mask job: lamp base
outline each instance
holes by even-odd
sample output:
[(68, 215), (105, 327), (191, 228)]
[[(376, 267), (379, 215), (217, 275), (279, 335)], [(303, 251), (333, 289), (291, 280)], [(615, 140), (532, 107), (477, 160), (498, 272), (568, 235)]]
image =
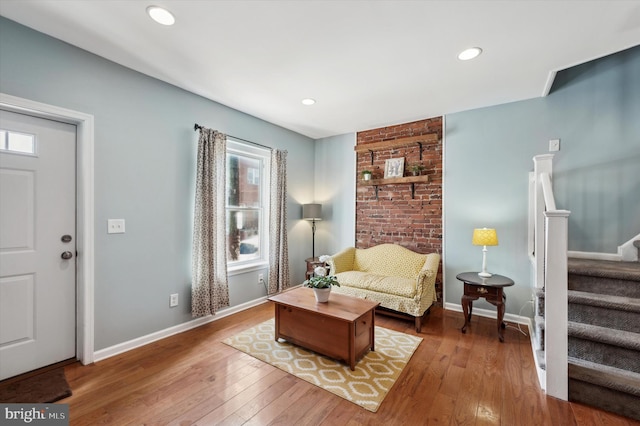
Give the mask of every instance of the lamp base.
[(479, 271), (478, 276), (485, 278), (488, 278), (492, 276), (492, 274), (485, 271), (481, 272), (480, 273)]

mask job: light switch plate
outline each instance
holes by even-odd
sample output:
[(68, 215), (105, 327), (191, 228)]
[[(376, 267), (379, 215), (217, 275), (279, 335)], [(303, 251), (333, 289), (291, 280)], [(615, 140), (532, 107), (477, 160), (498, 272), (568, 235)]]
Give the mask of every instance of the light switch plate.
[(553, 139), (549, 141), (549, 150), (550, 152), (559, 151), (560, 149), (560, 139)]
[(119, 233), (125, 233), (125, 220), (123, 219), (109, 219), (108, 222), (108, 231), (106, 231), (110, 234)]
[(176, 293), (170, 295), (170, 307), (174, 307), (178, 306), (179, 297), (180, 296)]

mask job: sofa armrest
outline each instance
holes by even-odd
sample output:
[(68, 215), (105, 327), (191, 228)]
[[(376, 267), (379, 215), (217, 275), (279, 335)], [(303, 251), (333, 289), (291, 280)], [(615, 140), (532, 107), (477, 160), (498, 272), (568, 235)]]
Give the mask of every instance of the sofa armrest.
[(330, 275), (334, 275), (338, 273), (353, 270), (353, 266), (355, 255), (355, 247), (349, 247), (336, 254), (331, 256), (327, 262), (330, 267)]
[[(435, 283), (439, 267), (440, 259), (440, 255), (436, 253), (432, 253), (427, 256), (425, 262), (416, 279), (416, 300), (420, 300), (424, 295), (429, 293), (427, 290), (435, 286)], [(433, 292), (434, 296), (435, 298), (435, 292)]]

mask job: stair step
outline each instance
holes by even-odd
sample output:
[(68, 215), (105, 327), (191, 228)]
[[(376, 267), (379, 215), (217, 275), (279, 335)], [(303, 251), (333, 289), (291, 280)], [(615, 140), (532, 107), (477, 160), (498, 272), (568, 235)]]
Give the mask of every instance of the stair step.
[(633, 419), (640, 420), (640, 374), (623, 370), (613, 367), (570, 357), (569, 362), (569, 400), (595, 406), (605, 410), (614, 412)]
[(568, 312), (570, 321), (636, 333), (640, 333), (640, 299), (625, 297), (598, 294), (573, 290), (568, 290), (568, 296), (569, 308)]
[(569, 356), (605, 365), (640, 373), (640, 334), (621, 330), (614, 330), (604, 327), (579, 323), (569, 321), (568, 326), (568, 336)]
[(640, 281), (640, 262), (607, 261), (603, 260), (568, 258), (568, 270), (569, 274), (583, 275), (588, 276), (620, 279), (618, 280)]
[(585, 381), (603, 386), (640, 397), (640, 373), (629, 372), (629, 371), (576, 358), (569, 357), (568, 361), (569, 365), (569, 377), (578, 380)]
[(607, 294), (635, 298), (640, 298), (640, 262), (621, 262), (570, 258), (568, 261), (568, 286), (569, 290), (574, 290), (602, 294)]

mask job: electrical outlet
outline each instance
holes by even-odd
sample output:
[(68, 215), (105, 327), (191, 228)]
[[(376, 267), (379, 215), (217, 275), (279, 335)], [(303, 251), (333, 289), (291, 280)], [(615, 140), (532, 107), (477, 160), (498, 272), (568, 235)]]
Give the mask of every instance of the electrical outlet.
[(108, 227), (107, 231), (109, 234), (120, 233), (125, 233), (125, 220), (123, 219), (108, 219)]
[(174, 307), (178, 306), (178, 294), (176, 293), (170, 295), (170, 307)]
[(553, 139), (549, 141), (549, 150), (550, 152), (559, 151), (560, 149), (560, 139)]
[(264, 281), (264, 274), (260, 273), (259, 275), (258, 273), (258, 285), (261, 285)]

